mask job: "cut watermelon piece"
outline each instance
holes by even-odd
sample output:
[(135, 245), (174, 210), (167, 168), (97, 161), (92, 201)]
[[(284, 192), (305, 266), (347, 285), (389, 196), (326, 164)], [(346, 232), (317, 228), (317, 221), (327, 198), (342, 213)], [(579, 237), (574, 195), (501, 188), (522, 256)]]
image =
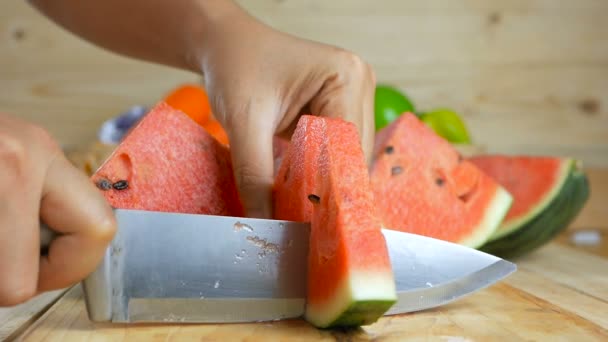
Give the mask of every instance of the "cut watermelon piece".
[(571, 160), (548, 157), (512, 157), (501, 155), (499, 156), (477, 156), (467, 159), (502, 185), (514, 198), (514, 202), (502, 223), (490, 240), (494, 240), (508, 234), (539, 214), (559, 193), (569, 175), (571, 167)]
[(301, 116), (278, 173), (274, 189), (274, 211), (276, 219), (311, 222), (311, 230), (308, 269), (308, 289), (305, 319), (317, 327), (356, 326), (373, 323), (387, 311), (397, 300), (394, 280), (386, 243), (382, 234), (380, 221), (374, 214), (372, 193), (370, 188), (369, 177), (357, 131), (353, 124), (342, 120), (312, 116)]
[(230, 216), (243, 216), (243, 209), (234, 180), (229, 150), (218, 142), (199, 125), (185, 114), (161, 102), (149, 111), (128, 134), (108, 158), (91, 177), (113, 208)]
[(390, 229), (423, 235), (476, 248), (480, 246), (495, 232), (511, 206), (512, 196), (501, 186), (471, 163), (463, 159), (449, 142), (435, 133), (412, 113), (405, 113), (377, 134), (374, 151), (374, 160), (371, 171), (371, 181), (379, 214), (384, 226)]
[(468, 159), (507, 189), (514, 196), (514, 203), (500, 227), (487, 244), (480, 248), (486, 252), (504, 257), (516, 257), (532, 251), (552, 240), (559, 233), (571, 223), (582, 209), (589, 196), (589, 186), (587, 178), (575, 159), (541, 156), (480, 155)]

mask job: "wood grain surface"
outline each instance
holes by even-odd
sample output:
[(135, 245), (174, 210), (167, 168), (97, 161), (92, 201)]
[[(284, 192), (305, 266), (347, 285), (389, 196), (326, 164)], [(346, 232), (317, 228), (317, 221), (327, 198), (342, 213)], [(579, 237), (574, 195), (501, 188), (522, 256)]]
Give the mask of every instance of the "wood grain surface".
[[(368, 1), (362, 0), (312, 1), (274, 0), (242, 1), (241, 4), (254, 15), (276, 28), (302, 37), (340, 46), (359, 54), (373, 66), (379, 82), (393, 84), (406, 91), (423, 110), (443, 106), (451, 107), (462, 113), (476, 143), (493, 152), (568, 155), (582, 159), (591, 166), (608, 166), (608, 23), (605, 19), (608, 9), (608, 2), (600, 0), (560, 1), (532, 0), (503, 1), (467, 0), (390, 0)], [(182, 82), (200, 80), (198, 75), (122, 57), (96, 47), (66, 32), (29, 7), (25, 1), (0, 1), (0, 110), (24, 117), (48, 128), (58, 140), (67, 145), (90, 143), (102, 121), (136, 104), (149, 105), (157, 101), (173, 87)]]
[(0, 342), (20, 334), (23, 329), (31, 324), (47, 309), (60, 297), (65, 293), (65, 290), (58, 290), (41, 294), (27, 302), (10, 308), (0, 308)]

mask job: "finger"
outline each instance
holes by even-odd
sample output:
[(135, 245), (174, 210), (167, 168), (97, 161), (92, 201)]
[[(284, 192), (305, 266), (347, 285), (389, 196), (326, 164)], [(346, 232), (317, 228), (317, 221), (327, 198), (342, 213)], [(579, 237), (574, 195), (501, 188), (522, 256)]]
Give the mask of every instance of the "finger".
[(376, 82), (375, 74), (370, 66), (368, 65), (364, 81), (362, 83), (363, 87), (361, 97), (361, 112), (363, 125), (361, 129), (362, 133), (362, 144), (365, 156), (368, 164), (371, 164), (375, 138), (375, 127), (374, 106)]
[(36, 172), (35, 165), (28, 165), (26, 148), (17, 141), (12, 139), (0, 129), (0, 273), (1, 277), (0, 286), (0, 306), (10, 306), (18, 304), (27, 300), (35, 294), (38, 274), (39, 251), (38, 224), (37, 216), (40, 191), (40, 183), (36, 183), (34, 178), (27, 175)]
[(368, 66), (362, 62), (352, 62), (349, 70), (328, 77), (318, 93), (311, 101), (311, 109), (314, 114), (325, 116), (342, 118), (355, 124), (358, 130), (360, 140), (363, 153), (367, 161), (370, 161), (373, 148), (374, 136), (373, 104), (375, 81), (371, 74)]
[(48, 170), (43, 189), (40, 211), (42, 220), (54, 230), (61, 234), (49, 245), (48, 255), (41, 258), (40, 263), (38, 290), (44, 291), (66, 287), (83, 279), (92, 272), (100, 261), (107, 246), (115, 234), (116, 224), (111, 208), (97, 189), (84, 174), (69, 163), (62, 153), (51, 164)]
[(235, 178), (237, 185), (247, 216), (261, 218), (270, 218), (272, 214), (272, 204), (271, 189), (274, 181), (273, 138), (274, 127), (272, 119), (276, 111), (274, 102), (266, 100), (252, 101), (251, 105), (246, 108), (245, 113), (235, 113), (228, 122), (227, 128), (231, 143), (231, 149)]

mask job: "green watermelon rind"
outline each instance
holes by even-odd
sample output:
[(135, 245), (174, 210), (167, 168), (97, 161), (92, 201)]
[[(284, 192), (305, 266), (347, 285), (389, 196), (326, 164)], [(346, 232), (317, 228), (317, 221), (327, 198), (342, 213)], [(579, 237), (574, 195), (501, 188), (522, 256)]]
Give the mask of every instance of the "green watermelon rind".
[(497, 240), (492, 241), (482, 246), (479, 250), (504, 258), (515, 258), (531, 252), (551, 241), (554, 237), (568, 227), (577, 216), (584, 206), (590, 195), (590, 185), (586, 175), (578, 166), (576, 161), (571, 160), (568, 169), (568, 176), (559, 192), (541, 213), (511, 233)]
[(385, 272), (352, 272), (341, 287), (331, 296), (332, 300), (321, 305), (315, 305), (307, 304), (304, 318), (315, 327), (323, 329), (357, 327), (374, 323), (380, 318), (397, 302), (396, 287), (391, 271)]
[(495, 241), (515, 231), (524, 226), (533, 219), (540, 213), (547, 208), (547, 207), (556, 197), (560, 192), (569, 176), (572, 163), (575, 162), (571, 159), (563, 159), (560, 165), (556, 181), (551, 188), (545, 195), (543, 199), (540, 201), (524, 215), (508, 221), (503, 221), (496, 232), (490, 237), (488, 241)]
[(394, 301), (386, 300), (388, 301), (372, 300), (366, 301), (358, 301), (349, 306), (347, 310), (337, 319), (330, 324), (329, 328), (334, 327), (355, 327), (372, 324), (386, 312), (394, 303)]
[(472, 235), (460, 240), (458, 243), (471, 248), (478, 248), (487, 242), (490, 237), (495, 233), (504, 219), (511, 207), (513, 202), (513, 196), (501, 186), (497, 186), (495, 195), (491, 202), (485, 210), (485, 214), (482, 220), (475, 228), (471, 229)]

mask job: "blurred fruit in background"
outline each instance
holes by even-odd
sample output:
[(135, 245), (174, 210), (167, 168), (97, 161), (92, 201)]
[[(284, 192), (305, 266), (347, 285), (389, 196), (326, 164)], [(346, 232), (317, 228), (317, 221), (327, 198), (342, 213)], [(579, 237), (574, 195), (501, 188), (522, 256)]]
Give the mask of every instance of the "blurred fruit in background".
[(219, 142), (225, 145), (229, 144), (228, 136), (221, 124), (214, 118), (206, 90), (202, 86), (194, 84), (184, 84), (175, 88), (165, 97), (164, 101), (172, 107), (182, 111), (200, 125)]
[(202, 126), (208, 121), (211, 115), (211, 109), (207, 94), (203, 87), (193, 84), (183, 84), (172, 90), (163, 100), (172, 107), (185, 113), (197, 123)]
[(450, 142), (456, 144), (461, 144), (466, 145), (471, 144), (471, 137), (462, 119), (459, 114), (452, 110), (447, 108), (439, 108), (426, 112), (416, 110), (413, 101), (403, 92), (394, 86), (386, 84), (380, 84), (376, 86), (374, 104), (375, 126), (377, 131), (388, 125), (405, 112), (410, 112), (415, 114), (438, 134)]
[(433, 111), (420, 113), (419, 117), (424, 122), (436, 132), (436, 133), (452, 143), (459, 144), (470, 144), (471, 140), (470, 135), (462, 119), (455, 111), (444, 108), (431, 110)]
[(415, 112), (415, 108), (412, 101), (403, 93), (395, 87), (388, 85), (377, 85), (375, 92), (375, 100), (374, 104), (375, 124), (376, 130), (379, 130), (391, 123), (398, 117), (405, 112)]

